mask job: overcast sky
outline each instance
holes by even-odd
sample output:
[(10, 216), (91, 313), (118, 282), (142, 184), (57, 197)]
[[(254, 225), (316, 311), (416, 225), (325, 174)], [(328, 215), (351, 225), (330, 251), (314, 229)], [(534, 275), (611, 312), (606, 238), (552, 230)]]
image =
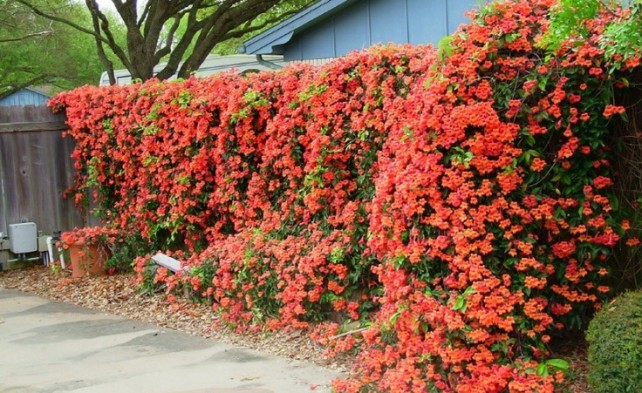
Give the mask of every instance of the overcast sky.
[(98, 3), (101, 9), (102, 10), (106, 10), (108, 9), (116, 11), (115, 10), (114, 5), (112, 1), (110, 0), (97, 0)]

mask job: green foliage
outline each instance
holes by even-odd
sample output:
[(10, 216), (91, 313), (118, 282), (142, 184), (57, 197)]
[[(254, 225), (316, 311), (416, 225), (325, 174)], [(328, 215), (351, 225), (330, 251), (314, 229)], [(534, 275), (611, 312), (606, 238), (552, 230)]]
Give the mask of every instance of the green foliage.
[(114, 241), (108, 245), (110, 252), (110, 256), (105, 263), (105, 269), (110, 272), (130, 272), (133, 270), (132, 263), (136, 258), (151, 252), (148, 242), (142, 239), (140, 234), (120, 234), (115, 237)]
[(623, 294), (599, 312), (589, 326), (587, 337), (589, 344), (589, 358), (590, 366), (589, 383), (594, 393), (637, 392), (642, 385), (642, 325), (642, 292), (638, 291)]
[[(53, 90), (65, 90), (85, 84), (96, 84), (103, 68), (96, 54), (94, 39), (67, 26), (54, 24), (50, 21), (33, 15), (27, 8), (14, 1), (0, 0), (0, 73), (0, 97), (22, 88), (34, 85), (43, 85), (52, 86)], [(54, 1), (42, 1), (38, 3), (59, 15), (62, 15), (78, 23), (88, 25), (90, 21), (88, 13), (81, 5), (61, 0)]]
[(642, 47), (642, 0), (634, 0), (630, 6), (630, 16), (610, 25), (606, 28), (602, 47), (604, 47), (606, 58), (611, 59), (617, 55), (621, 56), (624, 62), (634, 57), (638, 53)]
[(603, 0), (560, 0), (550, 16), (550, 26), (548, 31), (542, 42), (542, 46), (554, 50), (559, 49), (560, 43), (566, 40), (570, 37), (575, 37), (579, 39), (585, 39), (590, 32), (585, 23), (595, 18), (599, 11)]
[(454, 39), (454, 36), (450, 35), (441, 39), (438, 44), (438, 50), (439, 55), (442, 60), (447, 57), (451, 55), (453, 51), (453, 48), (451, 44)]
[(589, 29), (587, 23), (591, 22), (601, 13), (615, 13), (621, 3), (628, 5), (629, 16), (625, 12), (623, 16), (615, 19), (605, 27), (604, 33), (601, 39), (600, 46), (604, 51), (605, 58), (609, 61), (615, 60), (615, 67), (618, 68), (628, 60), (638, 55), (642, 44), (642, 0), (636, 0), (615, 2), (608, 0), (560, 0), (552, 10), (549, 29), (541, 41), (540, 46), (553, 51), (558, 50), (561, 43), (571, 38), (575, 39), (576, 45), (580, 45), (588, 39)]
[(154, 263), (151, 259), (147, 258), (140, 258), (145, 260), (146, 262), (142, 268), (143, 269), (137, 273), (142, 276), (143, 280), (142, 279), (139, 285), (139, 293), (146, 295), (151, 295), (159, 291), (160, 285), (155, 282), (154, 278), (158, 270), (159, 266)]
[[(115, 64), (110, 55), (117, 57), (119, 61), (129, 72), (133, 81), (155, 78), (165, 80), (175, 75), (182, 79), (187, 78), (200, 67), (208, 54), (213, 53), (218, 44), (227, 43), (216, 53), (234, 53), (241, 40), (272, 25), (313, 2), (315, 0), (255, 0), (190, 2), (186, 1), (165, 1), (161, 7), (155, 2), (131, 0), (126, 2), (126, 6), (114, 6), (112, 14), (104, 11), (104, 4), (88, 1), (85, 10), (90, 16), (89, 23), (80, 23), (66, 15), (60, 15), (43, 0), (12, 0), (23, 5), (35, 14), (59, 24), (70, 27), (84, 34), (92, 40), (111, 82), (115, 83), (114, 69), (120, 64)], [(120, 35), (126, 39), (120, 40)]]

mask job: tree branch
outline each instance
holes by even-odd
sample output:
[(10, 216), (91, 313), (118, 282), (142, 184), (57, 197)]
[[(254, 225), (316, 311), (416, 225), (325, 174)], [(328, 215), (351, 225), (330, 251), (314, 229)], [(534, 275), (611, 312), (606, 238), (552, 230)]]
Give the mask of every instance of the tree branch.
[[(104, 51), (103, 45), (102, 41), (96, 39), (97, 52), (98, 56), (102, 63), (105, 68), (109, 78), (110, 85), (115, 85), (117, 81), (116, 80), (114, 72), (113, 64), (107, 57)], [(92, 20), (95, 31), (100, 31), (100, 22), (99, 18), (95, 13), (91, 12)]]
[(150, 1), (148, 1), (145, 5), (144, 9), (137, 22), (137, 28), (138, 26), (139, 30), (143, 23), (146, 19), (149, 14), (152, 2)]
[(171, 52), (167, 63), (165, 67), (156, 74), (159, 79), (167, 79), (176, 73), (183, 56), (189, 47), (195, 35), (199, 32), (202, 27), (203, 23), (197, 20), (198, 11), (202, 3), (202, 0), (195, 0), (188, 12), (187, 28), (183, 35), (176, 46)]
[(267, 0), (247, 1), (239, 4), (238, 1), (230, 0), (225, 2), (214, 14), (207, 18), (206, 24), (200, 33), (195, 44), (194, 49), (190, 56), (184, 62), (179, 71), (178, 76), (182, 78), (187, 77), (200, 66), (214, 48), (228, 33), (244, 23), (252, 20), (282, 1), (280, 0)]
[[(53, 10), (49, 10), (35, 0), (14, 0), (22, 7), (14, 7), (22, 13), (29, 12), (52, 21), (66, 25), (80, 32), (94, 37), (98, 56), (110, 76), (110, 82), (114, 84), (113, 65), (105, 53), (109, 48), (129, 71), (132, 77), (145, 80), (154, 76), (154, 66), (168, 56), (167, 64), (155, 75), (160, 79), (166, 79), (177, 73), (181, 78), (187, 76), (201, 65), (217, 44), (231, 38), (236, 38), (252, 32), (260, 30), (298, 11), (313, 0), (146, 0), (144, 7), (137, 9), (138, 0), (112, 0), (126, 30), (126, 47), (118, 44), (116, 35), (121, 30), (115, 30), (106, 15), (99, 9), (98, 0), (84, 0), (91, 16), (92, 26), (88, 27), (68, 19)], [(257, 17), (269, 12), (260, 22), (253, 22)], [(20, 37), (8, 37), (11, 42), (18, 41)], [(45, 29), (44, 27), (30, 29), (25, 32)], [(184, 25), (186, 30), (178, 33)], [(3, 14), (0, 19), (7, 17)]]
[(0, 38), (0, 43), (14, 42), (19, 41), (25, 40), (34, 37), (51, 35), (54, 31), (49, 30), (45, 31), (28, 34), (20, 37), (10, 38)]
[(301, 11), (297, 9), (286, 12), (279, 16), (268, 20), (258, 25), (251, 26), (252, 21), (248, 21), (242, 29), (236, 29), (229, 32), (221, 38), (221, 42), (225, 41), (232, 38), (239, 38), (248, 33), (254, 32), (260, 30), (277, 22), (281, 21), (294, 14)]
[(53, 15), (47, 13), (41, 10), (27, 1), (23, 0), (15, 0), (28, 8), (37, 15), (47, 19), (62, 23), (71, 27), (81, 32), (94, 36), (108, 44), (107, 40), (103, 37), (95, 32), (63, 18)]
[[(130, 60), (120, 46), (116, 42), (114, 37), (109, 27), (109, 22), (105, 15), (100, 10), (95, 0), (86, 0), (86, 5), (90, 12), (94, 26), (94, 30), (96, 34), (102, 37), (101, 31), (105, 34), (106, 40), (106, 44), (121, 61), (126, 68), (131, 67)], [(98, 45), (98, 39), (97, 42), (99, 57), (105, 55), (102, 45)]]
[(174, 22), (168, 31), (164, 46), (157, 50), (154, 56), (155, 63), (159, 63), (164, 56), (168, 55), (171, 51), (171, 46), (173, 42), (175, 34), (180, 24), (181, 19), (185, 14), (185, 10), (174, 17)]

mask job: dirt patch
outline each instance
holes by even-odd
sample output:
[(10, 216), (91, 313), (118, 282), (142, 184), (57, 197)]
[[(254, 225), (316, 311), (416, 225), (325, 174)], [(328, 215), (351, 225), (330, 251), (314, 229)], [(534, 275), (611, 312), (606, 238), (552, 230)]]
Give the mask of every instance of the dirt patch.
[(567, 360), (570, 364), (570, 370), (567, 376), (567, 381), (555, 391), (562, 393), (592, 393), (587, 381), (587, 377), (589, 369), (587, 346), (586, 342), (581, 339), (569, 340), (565, 345), (561, 345), (552, 356), (554, 358), (561, 358)]

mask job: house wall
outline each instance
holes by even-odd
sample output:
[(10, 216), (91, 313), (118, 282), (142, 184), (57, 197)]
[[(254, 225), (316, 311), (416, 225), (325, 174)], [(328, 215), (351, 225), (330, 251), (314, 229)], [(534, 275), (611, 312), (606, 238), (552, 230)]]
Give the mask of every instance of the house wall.
[(0, 100), (0, 106), (4, 107), (15, 106), (26, 106), (31, 105), (35, 106), (46, 105), (49, 98), (42, 94), (29, 90), (21, 90), (1, 99)]
[(363, 49), (377, 43), (385, 43), (437, 44), (441, 38), (454, 32), (460, 24), (467, 21), (464, 13), (478, 5), (478, 0), (363, 0), (349, 6), (314, 26), (296, 34), (285, 46), (284, 60), (289, 61), (340, 57), (353, 50)]

